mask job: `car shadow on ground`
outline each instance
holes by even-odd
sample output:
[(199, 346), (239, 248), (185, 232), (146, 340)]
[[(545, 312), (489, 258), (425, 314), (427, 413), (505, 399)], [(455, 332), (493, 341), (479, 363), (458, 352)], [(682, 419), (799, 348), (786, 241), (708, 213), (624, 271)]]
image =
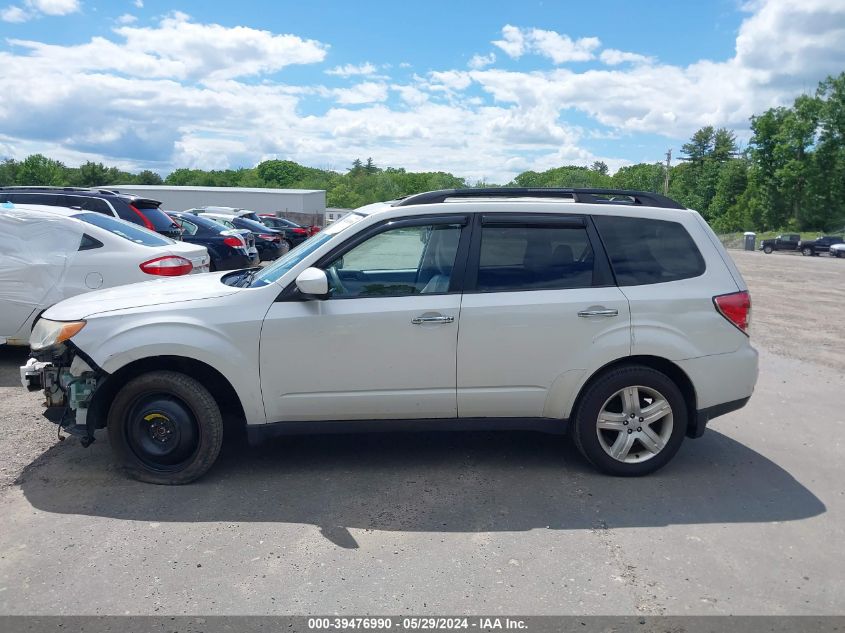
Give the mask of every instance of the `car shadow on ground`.
[(20, 386), (20, 378), (19, 367), (27, 362), (29, 355), (29, 347), (12, 346), (4, 344), (0, 346), (0, 387), (11, 387)]
[(573, 530), (663, 526), (671, 524), (742, 523), (797, 520), (824, 513), (823, 503), (777, 464), (723, 434), (710, 429), (701, 440), (687, 441), (674, 461), (656, 474), (642, 478), (613, 478), (593, 472), (564, 437), (525, 432), (401, 433), (288, 437), (254, 448), (241, 445), (224, 447), (220, 460), (206, 476), (191, 485), (178, 487), (156, 486), (129, 480), (113, 464), (105, 437), (86, 450), (74, 440), (53, 446), (24, 470), (18, 481), (26, 498), (36, 508), (47, 512), (155, 522), (279, 522), (313, 524), (338, 547), (358, 547), (349, 529), (450, 532), (516, 531), (535, 529)]

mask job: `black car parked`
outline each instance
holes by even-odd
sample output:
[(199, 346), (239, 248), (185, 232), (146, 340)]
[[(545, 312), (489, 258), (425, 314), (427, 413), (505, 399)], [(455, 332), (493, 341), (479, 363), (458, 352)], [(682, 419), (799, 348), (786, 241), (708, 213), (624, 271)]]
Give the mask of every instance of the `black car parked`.
[(823, 252), (829, 252), (830, 248), (833, 244), (839, 244), (844, 242), (842, 236), (821, 236), (814, 240), (803, 240), (799, 242), (799, 248), (803, 256), (813, 256), (818, 255)]
[(203, 213), (202, 216), (233, 228), (250, 231), (253, 235), (258, 252), (261, 261), (273, 261), (288, 250), (282, 244), (282, 233), (243, 216), (231, 216), (223, 214)]
[(778, 236), (775, 238), (762, 240), (760, 248), (764, 253), (769, 254), (777, 250), (797, 250), (800, 240), (800, 234), (783, 234)]
[(289, 244), (288, 249), (292, 248), (307, 240), (309, 236), (309, 230), (292, 221), (272, 215), (260, 214), (260, 222), (271, 228), (283, 232), (283, 239)]
[(210, 270), (233, 270), (251, 267), (257, 263), (257, 257), (250, 256), (248, 243), (252, 235), (247, 231), (232, 230), (210, 219), (184, 212), (169, 212), (170, 217), (183, 229), (183, 241), (205, 246), (210, 256)]
[(69, 207), (101, 213), (122, 219), (144, 227), (174, 239), (181, 239), (181, 230), (166, 213), (159, 209), (161, 202), (129, 194), (123, 194), (115, 190), (65, 187), (0, 187), (0, 202), (11, 202), (17, 204), (26, 204)]

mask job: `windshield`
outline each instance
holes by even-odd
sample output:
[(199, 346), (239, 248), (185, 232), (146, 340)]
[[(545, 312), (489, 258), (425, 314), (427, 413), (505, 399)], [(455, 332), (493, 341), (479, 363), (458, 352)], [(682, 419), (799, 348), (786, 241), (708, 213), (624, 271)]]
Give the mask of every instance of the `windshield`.
[(102, 214), (92, 212), (76, 214), (73, 217), (108, 231), (113, 234), (140, 245), (155, 247), (176, 244), (173, 240), (139, 226)]
[(363, 219), (366, 216), (352, 212), (341, 219), (331, 224), (327, 228), (311, 237), (278, 259), (271, 265), (258, 272), (252, 280), (251, 287), (263, 287), (278, 280), (306, 257), (343, 230)]

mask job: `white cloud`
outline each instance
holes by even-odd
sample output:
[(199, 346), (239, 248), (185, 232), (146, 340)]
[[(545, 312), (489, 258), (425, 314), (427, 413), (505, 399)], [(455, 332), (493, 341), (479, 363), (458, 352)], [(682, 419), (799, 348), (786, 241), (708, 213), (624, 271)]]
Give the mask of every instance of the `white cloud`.
[(654, 58), (644, 55), (631, 52), (622, 51), (615, 49), (605, 49), (600, 53), (599, 57), (602, 62), (608, 65), (617, 65), (625, 63), (639, 64), (655, 62)]
[(359, 75), (373, 75), (377, 70), (376, 66), (369, 62), (366, 62), (358, 65), (348, 64), (332, 68), (325, 71), (326, 74), (339, 76), (342, 77), (347, 77)]
[(133, 3), (136, 8), (143, 8), (144, 6), (144, 1), (142, 0), (134, 0), (134, 2)]
[(503, 39), (491, 42), (513, 58), (520, 58), (526, 51), (526, 45), (522, 30), (517, 27), (510, 25), (505, 25), (502, 30)]
[(79, 0), (27, 0), (27, 5), (34, 10), (47, 15), (58, 16), (67, 15), (78, 11), (81, 9)]
[(175, 13), (163, 19), (154, 27), (122, 26), (114, 29), (126, 42), (118, 43), (98, 36), (81, 45), (61, 46), (23, 40), (10, 40), (11, 44), (28, 50), (29, 55), (24, 58), (41, 73), (48, 73), (57, 61), (62, 68), (78, 72), (115, 71), (138, 77), (164, 77), (180, 80), (199, 81), (209, 79), (220, 79), (274, 72), (293, 64), (305, 64), (323, 61), (327, 46), (314, 40), (305, 40), (293, 35), (275, 35), (269, 32), (245, 27), (229, 28), (214, 24), (193, 23), (185, 14)]
[(487, 55), (476, 54), (468, 61), (468, 67), (476, 70), (484, 68), (496, 62), (496, 54), (492, 52)]
[(467, 72), (451, 70), (449, 71), (433, 71), (428, 74), (431, 79), (430, 87), (435, 90), (465, 90), (472, 82), (471, 75)]
[(132, 24), (136, 22), (138, 18), (136, 16), (127, 13), (120, 16), (115, 20), (117, 24), (123, 25), (127, 25)]
[(392, 85), (391, 89), (399, 93), (401, 100), (407, 104), (414, 106), (419, 106), (429, 100), (429, 95), (424, 91), (412, 85)]
[(363, 82), (349, 88), (339, 88), (332, 91), (339, 103), (344, 104), (361, 104), (386, 101), (388, 94), (387, 84), (374, 82)]
[(0, 11), (0, 20), (11, 23), (22, 23), (32, 18), (32, 14), (18, 6), (10, 5)]
[(535, 28), (523, 29), (507, 24), (502, 30), (503, 39), (491, 42), (513, 58), (518, 58), (527, 53), (532, 53), (549, 58), (556, 64), (577, 61), (587, 61), (594, 58), (594, 52), (600, 45), (600, 40), (596, 37), (587, 37), (573, 40), (569, 36), (552, 31)]

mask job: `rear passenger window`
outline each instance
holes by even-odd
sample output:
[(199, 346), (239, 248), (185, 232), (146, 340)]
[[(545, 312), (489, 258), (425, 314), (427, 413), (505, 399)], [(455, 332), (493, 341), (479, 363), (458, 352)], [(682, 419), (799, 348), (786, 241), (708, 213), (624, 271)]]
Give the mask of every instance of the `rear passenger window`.
[(593, 282), (593, 252), (584, 227), (495, 225), (482, 227), (478, 274), (476, 288), (483, 292), (576, 288), (590, 287)]
[(683, 226), (676, 222), (641, 218), (595, 215), (594, 220), (608, 253), (619, 286), (627, 286), (660, 283), (696, 277), (704, 273), (705, 263), (696, 245)]

